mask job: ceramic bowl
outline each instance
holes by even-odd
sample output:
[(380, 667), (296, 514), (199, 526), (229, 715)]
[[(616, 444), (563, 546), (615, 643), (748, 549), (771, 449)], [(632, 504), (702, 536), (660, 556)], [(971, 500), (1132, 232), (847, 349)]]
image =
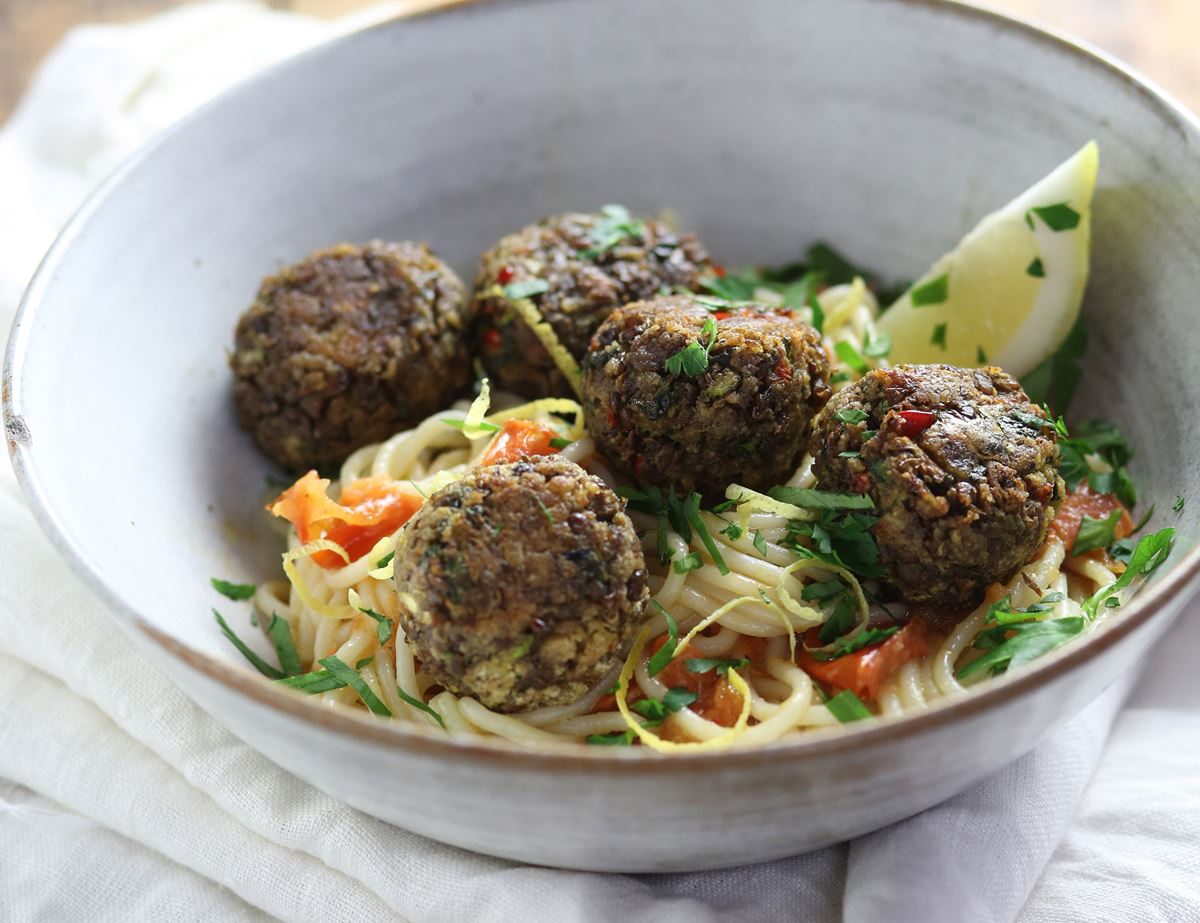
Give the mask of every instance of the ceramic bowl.
[[(8, 447), (30, 503), (60, 550), (148, 654), (215, 717), (283, 767), (367, 812), (451, 844), (536, 863), (599, 870), (698, 869), (798, 853), (875, 829), (938, 803), (1021, 755), (1136, 662), (1179, 612), (1197, 575), (1198, 502), (1173, 515), (1176, 494), (1200, 498), (1200, 380), (1193, 304), (1200, 285), (1200, 132), (1195, 121), (1159, 92), (1109, 59), (1029, 26), (959, 4), (894, 0), (657, 0), (510, 0), (464, 6), (354, 34), (282, 65), (220, 98), (150, 145), (106, 183), (64, 231), (29, 289), (8, 349), (4, 401)], [(503, 234), (548, 213), (620, 201), (639, 211), (673, 207), (723, 263), (785, 261), (819, 237), (894, 278), (919, 273), (984, 213), (1004, 202), (1094, 137), (1103, 152), (1087, 313), (1093, 330), (1080, 408), (1116, 419), (1138, 449), (1134, 472), (1159, 510), (1152, 523), (1180, 529), (1179, 548), (1146, 591), (1093, 637), (970, 696), (919, 716), (751, 751), (675, 758), (605, 747), (534, 753), (326, 712), (253, 676), (212, 623), (209, 574), (256, 581), (277, 573), (279, 546), (260, 513), (266, 464), (234, 422), (226, 357), (234, 322), (264, 274), (327, 243), (375, 238), (423, 238), (469, 279), (480, 252)]]

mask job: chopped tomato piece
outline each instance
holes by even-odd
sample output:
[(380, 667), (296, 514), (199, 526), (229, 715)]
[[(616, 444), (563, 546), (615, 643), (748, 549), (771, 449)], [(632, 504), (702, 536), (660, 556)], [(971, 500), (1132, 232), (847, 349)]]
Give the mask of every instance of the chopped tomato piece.
[[(922, 619), (914, 618), (886, 640), (830, 661), (820, 661), (804, 650), (797, 651), (797, 663), (810, 676), (840, 691), (848, 689), (864, 701), (874, 701), (885, 680), (907, 662), (925, 655), (929, 651), (925, 625)], [(816, 628), (808, 633), (807, 642), (814, 646), (819, 644)]]
[(550, 444), (558, 435), (553, 429), (532, 421), (515, 419), (505, 421), (500, 431), (494, 437), (478, 463), (482, 466), (517, 461), (526, 456), (538, 456), (555, 454), (559, 451)]
[(497, 274), (497, 283), (501, 285), (505, 285), (512, 281), (514, 275), (514, 271), (511, 266), (505, 265), (500, 268)]
[(1072, 552), (1084, 515), (1093, 519), (1105, 519), (1118, 509), (1122, 512), (1114, 529), (1114, 537), (1120, 539), (1129, 536), (1133, 530), (1133, 522), (1128, 510), (1113, 494), (1101, 494), (1094, 492), (1086, 482), (1082, 482), (1076, 489), (1065, 497), (1050, 525), (1050, 530), (1063, 541), (1068, 554)]
[[(382, 476), (357, 479), (344, 486), (339, 502), (328, 497), (329, 479), (319, 478), (316, 471), (309, 471), (266, 508), (273, 514), (289, 520), (295, 527), (302, 543), (327, 538), (343, 547), (352, 561), (362, 558), (381, 539), (397, 531), (422, 506), (423, 498), (409, 486)], [(341, 567), (345, 562), (335, 552), (326, 550), (313, 554), (313, 560), (323, 568)]]
[[(698, 694), (698, 698), (689, 708), (703, 718), (725, 727), (732, 727), (740, 715), (743, 703), (741, 694), (732, 686), (724, 675), (718, 675), (715, 670), (703, 673), (687, 670), (686, 659), (703, 657), (690, 644), (655, 677), (669, 688), (682, 687)], [(654, 653), (666, 643), (667, 635), (662, 635), (650, 645), (650, 652)]]

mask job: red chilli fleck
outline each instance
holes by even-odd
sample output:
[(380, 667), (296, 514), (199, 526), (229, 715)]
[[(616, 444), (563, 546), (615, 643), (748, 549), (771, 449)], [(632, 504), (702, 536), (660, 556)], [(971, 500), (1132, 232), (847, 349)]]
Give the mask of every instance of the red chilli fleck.
[(718, 278), (724, 278), (726, 275), (726, 271), (724, 267), (719, 265), (711, 265), (711, 270), (714, 276)]
[(904, 410), (899, 412), (902, 421), (899, 430), (900, 435), (910, 438), (914, 438), (933, 425), (936, 419), (935, 413), (921, 410)]
[(512, 281), (514, 274), (512, 267), (506, 265), (501, 267), (497, 274), (497, 283), (501, 285), (505, 285)]
[(490, 350), (497, 350), (501, 348), (502, 344), (502, 334), (495, 328), (489, 328), (483, 335), (483, 345)]

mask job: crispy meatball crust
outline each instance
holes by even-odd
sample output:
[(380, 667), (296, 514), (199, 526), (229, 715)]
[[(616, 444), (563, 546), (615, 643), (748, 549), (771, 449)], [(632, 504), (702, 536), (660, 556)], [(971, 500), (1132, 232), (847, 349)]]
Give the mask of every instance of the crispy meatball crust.
[(422, 243), (373, 241), (364, 246), (342, 244), (320, 251), (264, 280), (254, 303), (239, 319), (230, 363), (235, 376), (234, 397), (241, 426), (252, 433), (263, 452), (289, 470), (338, 465), (351, 451), (408, 427), (449, 403), (470, 381), (465, 287), (457, 275)]
[(475, 697), (487, 707), (507, 712), (577, 701), (618, 662), (641, 622), (648, 591), (645, 564), (639, 539), (620, 499), (608, 487), (574, 463), (555, 455), (480, 468), (433, 495), (403, 530), (395, 555), (394, 573), (401, 602), (399, 618), (422, 663), (438, 682), (458, 695)]
[(552, 216), (505, 237), (483, 255), (474, 290), (474, 310), (476, 314), (475, 348), (496, 385), (531, 398), (575, 395), (533, 332), (513, 311), (507, 300), (494, 294), (496, 286), (538, 279), (548, 282), (549, 290), (531, 297), (543, 318), (551, 325), (563, 346), (580, 360), (595, 329), (617, 306), (656, 295), (663, 287), (696, 290), (699, 277), (709, 266), (708, 256), (694, 236), (676, 234), (662, 222), (647, 219), (642, 222), (644, 231), (640, 238), (629, 236), (593, 259), (583, 254), (596, 246), (590, 235), (602, 216), (592, 213), (571, 213)]
[[(830, 397), (828, 357), (816, 331), (787, 310), (744, 305), (714, 314), (690, 296), (672, 296), (627, 305), (612, 314), (595, 335), (584, 361), (584, 407), (587, 426), (602, 454), (641, 482), (665, 487), (673, 483), (685, 492), (700, 490), (709, 501), (721, 500), (731, 481), (760, 491), (790, 478), (804, 450), (813, 417)], [(702, 328), (710, 316), (716, 320), (717, 335), (709, 354), (708, 369), (696, 377), (668, 371), (666, 361), (691, 343), (707, 344)]]
[(833, 397), (816, 421), (810, 446), (819, 488), (869, 494), (875, 502), (879, 519), (873, 530), (890, 581), (907, 601), (958, 611), (978, 605), (988, 584), (1008, 579), (1038, 552), (1065, 488), (1057, 469), (1060, 461), (1056, 430), (1041, 408), (1030, 402), (1017, 381), (999, 368), (966, 369), (945, 365), (899, 366), (890, 370), (874, 370)]

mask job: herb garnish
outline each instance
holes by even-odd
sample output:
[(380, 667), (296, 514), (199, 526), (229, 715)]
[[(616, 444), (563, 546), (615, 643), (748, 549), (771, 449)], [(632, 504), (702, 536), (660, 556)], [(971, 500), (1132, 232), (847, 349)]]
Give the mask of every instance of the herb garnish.
[(561, 437), (552, 437), (549, 443), (551, 447), (560, 450), (564, 449), (572, 444), (572, 440)]
[(594, 260), (628, 237), (643, 241), (646, 229), (644, 222), (633, 217), (625, 206), (618, 204), (606, 204), (600, 208), (601, 217), (595, 222), (588, 235), (593, 246), (579, 252), (580, 258)]
[(1172, 506), (1173, 511), (1178, 513), (1183, 511), (1185, 504), (1185, 498), (1182, 496), (1177, 496)]
[(1097, 519), (1086, 515), (1082, 517), (1072, 552), (1073, 557), (1082, 555), (1092, 550), (1106, 548), (1115, 541), (1114, 531), (1121, 518), (1122, 511), (1118, 509), (1103, 519)]
[(982, 346), (977, 345), (977, 351), (976, 358), (979, 365), (983, 366), (988, 363), (988, 357)]
[[(1116, 427), (1105, 420), (1091, 419), (1074, 424), (1070, 438), (1061, 438), (1059, 444), (1062, 461), (1060, 470), (1069, 489), (1074, 490), (1084, 479), (1095, 492), (1103, 494), (1115, 494), (1125, 505), (1132, 506), (1137, 503), (1137, 492), (1125, 467), (1132, 456), (1132, 449)], [(1093, 471), (1086, 457), (1092, 454), (1098, 455), (1113, 469), (1108, 472)]]
[[(966, 679), (985, 670), (994, 676), (1029, 662), (1058, 647), (1083, 631), (1085, 621), (1083, 617), (1075, 616), (1055, 620), (1014, 622), (981, 633), (973, 646), (988, 652), (955, 672), (958, 679)], [(1004, 639), (1000, 640), (993, 632), (998, 632)]]
[(385, 567), (394, 559), (395, 551), (389, 552), (383, 557), (376, 562), (374, 569), (380, 569)]
[(948, 291), (949, 287), (948, 274), (945, 273), (912, 289), (911, 301), (913, 308), (919, 308), (945, 303), (948, 299)]
[[(833, 660), (857, 652), (862, 649), (881, 642), (895, 634), (899, 631), (899, 626), (892, 626), (885, 628), (871, 627), (863, 629), (851, 636), (839, 635), (824, 643), (832, 645), (834, 649), (830, 651), (817, 651), (811, 652), (815, 659), (822, 661)], [(852, 607), (854, 601), (848, 600)], [(853, 619), (853, 608), (850, 613)]]
[(697, 552), (692, 552), (679, 559), (674, 560), (673, 565), (674, 571), (679, 574), (684, 574), (697, 569), (703, 566), (702, 560)]
[(1033, 260), (1026, 269), (1026, 273), (1032, 277), (1039, 278), (1045, 278), (1045, 272), (1043, 264), (1040, 258), (1034, 258)]
[(242, 601), (252, 598), (255, 594), (257, 587), (253, 584), (239, 584), (217, 578), (210, 578), (211, 586), (224, 596), (233, 601)]
[(275, 649), (284, 673), (290, 676), (298, 674), (302, 671), (301, 661), (292, 636), (289, 623), (273, 612), (266, 628), (267, 633)]
[(397, 685), (396, 692), (399, 698), (409, 705), (427, 713), (435, 719), (439, 725), (445, 728), (445, 723), (441, 715), (430, 706), (419, 699), (410, 695)]
[(1165, 528), (1140, 539), (1131, 553), (1125, 570), (1114, 583), (1098, 591), (1083, 604), (1083, 609), (1088, 618), (1094, 618), (1101, 604), (1108, 605), (1107, 600), (1130, 585), (1136, 577), (1148, 575), (1163, 563), (1172, 551), (1175, 534), (1174, 528)]
[(598, 734), (590, 735), (586, 737), (586, 743), (596, 745), (605, 745), (628, 746), (632, 745), (634, 740), (635, 734), (633, 730), (628, 730), (622, 733)]
[(725, 528), (721, 530), (720, 534), (727, 536), (732, 541), (736, 541), (740, 539), (744, 531), (741, 525), (735, 522), (730, 522)]
[(836, 354), (844, 364), (860, 375), (866, 374), (871, 368), (856, 348), (849, 341), (843, 340), (836, 343), (834, 349)]
[(701, 330), (701, 337), (707, 337), (708, 343), (702, 347), (698, 341), (689, 342), (685, 347), (666, 359), (665, 366), (668, 372), (676, 375), (683, 374), (694, 378), (708, 370), (710, 352), (717, 338), (717, 323), (712, 317), (706, 317)]
[(674, 656), (678, 638), (678, 625), (668, 611), (653, 599), (652, 602), (664, 616), (667, 626), (667, 641), (652, 655), (647, 664), (647, 671), (650, 676), (655, 676), (668, 665)]
[(390, 717), (391, 713), (387, 706), (378, 698), (358, 672), (335, 655), (331, 655), (318, 661), (335, 677), (344, 681), (345, 685), (352, 687), (371, 712), (379, 716)]
[(715, 670), (717, 675), (724, 676), (731, 669), (739, 669), (749, 665), (751, 660), (747, 657), (741, 658), (689, 658), (685, 660), (685, 665), (688, 671), (696, 673), (707, 673)]
[(661, 701), (654, 699), (642, 699), (629, 706), (640, 715), (648, 721), (642, 726), (651, 727), (659, 725), (670, 715), (695, 702), (698, 698), (698, 694), (683, 687), (673, 687), (666, 692)]
[(222, 632), (225, 636), (261, 674), (271, 679), (283, 679), (287, 674), (267, 663), (256, 653), (245, 644), (228, 625), (218, 611), (213, 609), (213, 614)]
[(681, 499), (672, 485), (665, 497), (662, 490), (655, 486), (648, 487), (643, 491), (622, 487), (616, 489), (617, 494), (627, 500), (630, 509), (655, 516), (657, 521), (658, 535), (657, 545), (661, 563), (666, 564), (670, 559), (667, 537), (668, 524), (684, 541), (690, 543), (694, 532), (701, 540), (721, 575), (729, 574), (728, 566), (700, 514), (701, 495), (695, 491)]
[(872, 717), (871, 712), (852, 690), (846, 690), (826, 701), (826, 707), (841, 724)]
[[(470, 429), (488, 432), (499, 432), (501, 427), (495, 424), (485, 421), (481, 421), (476, 424), (472, 425)], [(440, 422), (460, 431), (464, 431), (468, 428), (465, 420), (461, 420), (448, 418), (443, 418)]]
[(503, 287), (503, 293), (505, 298), (510, 301), (524, 300), (549, 291), (550, 285), (546, 280), (534, 278), (511, 283)]
[(873, 509), (875, 505), (870, 496), (863, 494), (848, 493), (778, 485), (768, 490), (768, 496), (776, 500), (806, 509), (815, 510), (854, 509)]
[(868, 419), (868, 414), (860, 409), (850, 408), (835, 412), (834, 417), (840, 422), (848, 424), (855, 424), (860, 423)]
[[(788, 525), (789, 535), (782, 543), (796, 552), (848, 570), (860, 576), (869, 577), (882, 576), (884, 571), (879, 562), (879, 551), (871, 530), (878, 517), (859, 512), (827, 510), (815, 521), (791, 520)], [(814, 547), (810, 549), (798, 544), (798, 537), (809, 537)]]
[(1073, 229), (1079, 225), (1081, 215), (1065, 202), (1030, 208), (1025, 215), (1027, 226), (1032, 230), (1034, 226), (1033, 215), (1038, 216), (1052, 230), (1056, 232)]
[(877, 333), (867, 330), (867, 339), (861, 352), (866, 356), (876, 358), (884, 358), (889, 354), (892, 346), (891, 336), (887, 332)]
[(940, 347), (944, 351), (947, 347), (946, 337), (948, 324), (944, 322), (934, 326), (930, 341), (931, 345), (935, 345)]

